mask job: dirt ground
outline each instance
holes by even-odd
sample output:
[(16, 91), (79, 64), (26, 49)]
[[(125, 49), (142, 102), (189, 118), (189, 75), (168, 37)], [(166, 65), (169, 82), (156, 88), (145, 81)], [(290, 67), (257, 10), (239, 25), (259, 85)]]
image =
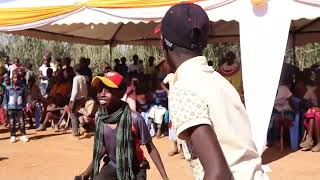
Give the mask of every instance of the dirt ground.
[[(92, 149), (93, 137), (89, 138), (77, 139), (73, 138), (70, 134), (54, 133), (50, 128), (45, 132), (36, 132), (33, 130), (27, 130), (31, 141), (27, 143), (23, 143), (19, 141), (13, 144), (9, 144), (9, 134), (7, 130), (0, 127), (0, 180), (20, 180), (24, 179), (33, 180), (73, 180), (73, 177), (83, 171), (88, 164), (92, 156)], [(286, 151), (282, 152), (278, 149), (272, 149), (268, 148), (264, 154), (263, 159), (264, 163), (269, 165), (272, 170), (269, 174), (270, 178), (276, 180), (316, 180), (320, 179), (320, 153), (304, 152), (299, 151), (295, 152)], [(154, 139), (154, 143), (157, 147), (160, 153), (170, 179), (175, 180), (192, 180), (193, 178), (191, 171), (186, 161), (179, 158), (179, 156), (170, 157), (166, 156), (172, 145), (166, 137), (161, 139)], [(153, 180), (161, 180), (160, 176), (150, 158), (147, 157), (151, 163), (151, 170), (148, 171), (148, 179)]]

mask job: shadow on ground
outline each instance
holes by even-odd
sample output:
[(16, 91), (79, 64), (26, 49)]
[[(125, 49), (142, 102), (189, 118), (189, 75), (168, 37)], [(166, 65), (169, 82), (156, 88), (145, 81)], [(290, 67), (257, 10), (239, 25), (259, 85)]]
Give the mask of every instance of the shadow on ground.
[(8, 157), (0, 157), (0, 161), (1, 161), (9, 159)]
[(71, 134), (70, 133), (66, 133), (58, 132), (59, 133), (48, 134), (36, 135), (29, 138), (30, 140), (34, 140), (50, 137), (59, 136), (67, 134)]
[(285, 149), (282, 151), (278, 148), (270, 147), (272, 148), (267, 148), (262, 155), (262, 164), (268, 164), (283, 158), (288, 155), (294, 152), (296, 152), (289, 149)]

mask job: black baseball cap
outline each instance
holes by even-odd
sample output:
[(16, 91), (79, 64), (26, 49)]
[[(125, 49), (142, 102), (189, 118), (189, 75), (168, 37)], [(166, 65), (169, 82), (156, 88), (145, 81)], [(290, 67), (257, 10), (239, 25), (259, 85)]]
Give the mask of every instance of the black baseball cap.
[(159, 33), (161, 30), (162, 37), (166, 45), (171, 48), (175, 45), (184, 48), (192, 50), (199, 49), (204, 49), (207, 45), (209, 29), (209, 20), (208, 16), (204, 10), (198, 5), (192, 3), (182, 2), (171, 7), (166, 13), (162, 21), (155, 30), (155, 33)]

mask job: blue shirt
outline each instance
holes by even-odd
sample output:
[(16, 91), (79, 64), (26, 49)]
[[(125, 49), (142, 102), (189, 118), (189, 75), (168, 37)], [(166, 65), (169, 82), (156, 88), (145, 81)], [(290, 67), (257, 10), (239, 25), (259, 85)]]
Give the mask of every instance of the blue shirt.
[(9, 110), (20, 110), (26, 107), (25, 88), (21, 86), (16, 86), (10, 85), (12, 86), (7, 86), (6, 89), (3, 101), (3, 105), (4, 109)]

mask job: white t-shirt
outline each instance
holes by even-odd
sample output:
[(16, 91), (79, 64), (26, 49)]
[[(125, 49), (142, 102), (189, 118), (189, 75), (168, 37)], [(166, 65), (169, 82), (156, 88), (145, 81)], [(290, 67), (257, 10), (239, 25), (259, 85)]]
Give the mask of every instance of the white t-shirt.
[(164, 84), (169, 84), (169, 88), (171, 88), (173, 84), (174, 78), (174, 74), (173, 73), (169, 73), (165, 78), (163, 81)]
[(138, 71), (137, 72), (139, 71), (139, 65), (137, 64), (138, 65), (132, 64), (130, 66), (129, 64), (128, 71), (130, 72)]
[(71, 94), (70, 101), (73, 101), (82, 99), (87, 97), (88, 93), (87, 83), (87, 79), (86, 76), (80, 75), (76, 75), (73, 79), (72, 91)]
[[(40, 72), (41, 70), (41, 74), (46, 77), (47, 77), (47, 71), (49, 67), (47, 67), (47, 66), (43, 64), (39, 69)], [(48, 84), (48, 80), (47, 79), (45, 80), (41, 79), (40, 82), (43, 83)]]
[(284, 85), (279, 85), (278, 90), (278, 92), (275, 101), (274, 108), (278, 111), (280, 112), (285, 111), (291, 111), (292, 109), (289, 104), (289, 102), (288, 98), (292, 96), (292, 92), (290, 90), (288, 86)]
[(13, 65), (9, 66), (10, 76), (10, 78), (11, 80), (13, 76), (13, 72), (17, 69), (21, 67), (22, 66), (18, 66), (15, 64), (11, 64)]

